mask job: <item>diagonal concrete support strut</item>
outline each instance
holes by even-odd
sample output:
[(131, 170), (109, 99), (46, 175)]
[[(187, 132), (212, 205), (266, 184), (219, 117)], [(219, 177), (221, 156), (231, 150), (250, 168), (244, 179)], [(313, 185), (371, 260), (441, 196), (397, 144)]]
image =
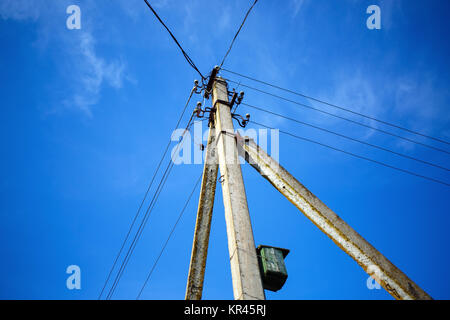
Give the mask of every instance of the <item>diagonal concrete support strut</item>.
[(308, 218), (343, 250), (348, 254), (367, 272), (396, 299), (407, 300), (428, 300), (432, 298), (354, 230), (297, 180), (285, 169), (274, 160), (251, 139), (235, 134), (240, 155), (251, 165), (293, 204)]

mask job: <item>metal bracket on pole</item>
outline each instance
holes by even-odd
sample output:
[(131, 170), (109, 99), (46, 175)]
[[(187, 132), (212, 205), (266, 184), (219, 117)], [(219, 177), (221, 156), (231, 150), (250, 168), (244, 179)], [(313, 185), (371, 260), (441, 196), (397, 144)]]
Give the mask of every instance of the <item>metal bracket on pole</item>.
[(432, 298), (355, 231), (336, 214), (299, 182), (285, 169), (273, 159), (251, 139), (242, 137), (236, 133), (237, 144), (240, 155), (320, 229), (348, 254), (368, 273), (396, 299), (415, 300), (428, 300)]
[(205, 91), (204, 96), (207, 99), (209, 99), (209, 97), (212, 92), (212, 90), (213, 84), (220, 69), (219, 66), (215, 66), (211, 72)]

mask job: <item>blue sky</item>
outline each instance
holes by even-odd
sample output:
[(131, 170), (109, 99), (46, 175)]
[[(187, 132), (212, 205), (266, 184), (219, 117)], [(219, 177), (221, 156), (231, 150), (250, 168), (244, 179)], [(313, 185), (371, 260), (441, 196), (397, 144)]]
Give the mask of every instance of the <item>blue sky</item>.
[[(181, 111), (197, 74), (189, 67), (170, 38), (142, 1), (4, 0), (0, 4), (0, 39), (3, 44), (0, 54), (1, 133), (0, 226), (0, 299), (96, 299)], [(450, 67), (449, 22), (447, 17), (450, 4), (445, 1), (315, 0), (258, 1), (227, 60), (225, 67), (431, 135), (450, 140)], [(280, 135), (280, 163), (428, 293), (436, 299), (450, 299), (450, 243), (448, 205), (450, 188)], [(256, 243), (291, 249), (286, 261), (289, 277), (284, 288), (276, 293), (266, 292), (268, 299), (392, 299), (384, 290), (368, 290), (364, 271), (248, 165), (242, 167)], [(151, 2), (204, 74), (220, 62), (251, 1), (161, 0)], [(134, 300), (202, 169), (202, 165), (176, 165), (113, 298)], [(143, 293), (142, 299), (183, 299), (191, 249), (198, 190)], [(248, 90), (244, 102), (266, 107), (272, 110), (448, 167), (449, 155), (366, 130)], [(254, 120), (450, 183), (450, 176), (446, 172), (306, 128), (241, 106), (241, 113), (250, 112)], [(233, 299), (223, 207), (220, 186), (217, 190), (204, 291), (204, 299)], [(82, 30), (66, 29), (66, 7), (72, 4), (81, 6)], [(65, 270), (70, 264), (81, 267), (81, 290), (67, 290)], [(382, 30), (368, 30), (366, 8), (373, 3), (381, 7)], [(396, 131), (394, 132), (440, 147), (444, 145)], [(344, 116), (349, 115), (321, 105), (323, 109)], [(393, 129), (352, 117), (382, 129)], [(267, 89), (243, 79), (243, 83)], [(195, 97), (189, 109), (193, 109), (199, 97)], [(236, 81), (240, 78), (223, 73)]]

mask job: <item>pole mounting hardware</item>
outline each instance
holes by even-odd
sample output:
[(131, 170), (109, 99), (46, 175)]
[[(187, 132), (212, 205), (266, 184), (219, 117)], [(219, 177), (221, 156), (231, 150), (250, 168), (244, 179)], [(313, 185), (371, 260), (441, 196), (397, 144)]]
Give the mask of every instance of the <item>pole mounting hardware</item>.
[(245, 118), (238, 114), (234, 114), (233, 112), (232, 117), (233, 119), (237, 120), (238, 124), (243, 128), (245, 128), (248, 123), (250, 119), (250, 114), (247, 113), (245, 116)]
[(199, 81), (196, 79), (195, 78), (194, 83), (193, 92), (196, 94), (201, 94), (203, 90), (204, 92), (206, 88), (206, 86), (203, 80), (202, 79), (202, 83), (203, 84), (199, 85)]
[(209, 97), (212, 91), (212, 87), (215, 79), (220, 69), (220, 67), (216, 65), (212, 70), (210, 74), (208, 82), (205, 88), (204, 98), (209, 99)]

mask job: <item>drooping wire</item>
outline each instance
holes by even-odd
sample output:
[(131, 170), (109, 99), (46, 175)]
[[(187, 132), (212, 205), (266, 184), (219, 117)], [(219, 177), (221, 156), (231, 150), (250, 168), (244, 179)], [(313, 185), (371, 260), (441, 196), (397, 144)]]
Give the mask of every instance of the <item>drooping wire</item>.
[[(118, 272), (111, 288), (107, 296), (107, 300), (111, 299), (127, 265), (130, 259), (139, 240), (147, 222), (163, 188), (174, 165), (174, 160), (173, 162), (171, 158), (165, 170), (157, 188), (137, 231), (129, 248)], [(185, 133), (187, 132), (192, 124), (193, 116), (195, 115), (191, 115), (187, 125), (180, 139), (181, 142), (178, 144), (174, 152), (176, 154), (184, 138)]]
[[(299, 136), (283, 130), (278, 131), (284, 134), (288, 135), (297, 139), (301, 140), (325, 147), (354, 157), (374, 163), (392, 169), (418, 177), (424, 179), (450, 187), (450, 184), (437, 179), (419, 174), (411, 171), (396, 167), (380, 161), (376, 160), (350, 152), (319, 142), (314, 140)], [(267, 125), (257, 122), (253, 120), (248, 121), (260, 126), (269, 129), (277, 129)]]
[(144, 1), (155, 16), (168, 32), (177, 45), (181, 51), (183, 55), (191, 67), (201, 76), (202, 80), (206, 79), (199, 70), (196, 66), (192, 59), (189, 56), (182, 47), (176, 38), (170, 30), (162, 20), (147, 0), (144, 0)]
[[(143, 205), (146, 199), (155, 179), (158, 172), (170, 146), (172, 141), (170, 139), (166, 146), (162, 156), (159, 162), (145, 193), (143, 198), (137, 211), (134, 217), (124, 240), (119, 251), (116, 256), (113, 264), (110, 270), (106, 280), (100, 293), (98, 299), (100, 300), (103, 293), (109, 281), (113, 271), (129, 237), (131, 232), (140, 213)], [(178, 128), (179, 125), (191, 100), (192, 96), (196, 89), (195, 85), (190, 93), (190, 94), (180, 116), (176, 124), (175, 128)]]
[(315, 98), (311, 96), (304, 94), (272, 84), (268, 82), (257, 79), (237, 72), (222, 68), (221, 70), (262, 84), (296, 95), (319, 103), (330, 106), (334, 108), (354, 114), (383, 124), (389, 126), (405, 131), (409, 133), (421, 136), (439, 142), (450, 145), (450, 142), (444, 140), (439, 138), (434, 137), (394, 124), (393, 123), (378, 119), (372, 116), (366, 115), (347, 108), (330, 103), (320, 99)]
[(148, 282), (158, 263), (165, 250), (167, 245), (171, 238), (186, 209), (191, 199), (201, 180), (202, 176), (203, 175), (200, 175), (191, 192), (174, 225), (172, 228), (170, 233), (161, 250), (150, 271), (147, 276), (145, 281), (141, 288), (139, 293), (136, 298), (136, 300), (139, 300)]
[(227, 57), (231, 50), (234, 43), (242, 28), (245, 23), (246, 20), (251, 11), (257, 2), (259, 0), (255, 0), (247, 12), (242, 22), (233, 39), (219, 67), (219, 69), (222, 68), (223, 65)]
[(347, 139), (356, 142), (381, 150), (397, 155), (401, 157), (416, 161), (427, 165), (441, 169), (446, 171), (450, 171), (450, 169), (430, 162), (413, 157), (384, 147), (373, 144), (354, 138), (347, 136), (331, 130), (314, 125), (306, 122), (273, 112), (269, 110), (242, 102), (241, 105), (270, 114), (310, 127), (325, 132)]
[[(368, 125), (363, 123), (331, 113), (321, 109), (298, 102), (269, 92), (240, 83), (240, 85), (247, 88), (279, 99), (298, 105), (302, 107), (322, 113), (339, 119), (344, 120), (357, 125), (388, 135), (419, 145), (438, 151), (443, 153), (450, 154), (450, 152), (440, 148), (427, 144), (408, 138), (401, 136), (391, 132)], [(233, 80), (225, 79), (228, 81), (236, 84), (239, 83)]]

